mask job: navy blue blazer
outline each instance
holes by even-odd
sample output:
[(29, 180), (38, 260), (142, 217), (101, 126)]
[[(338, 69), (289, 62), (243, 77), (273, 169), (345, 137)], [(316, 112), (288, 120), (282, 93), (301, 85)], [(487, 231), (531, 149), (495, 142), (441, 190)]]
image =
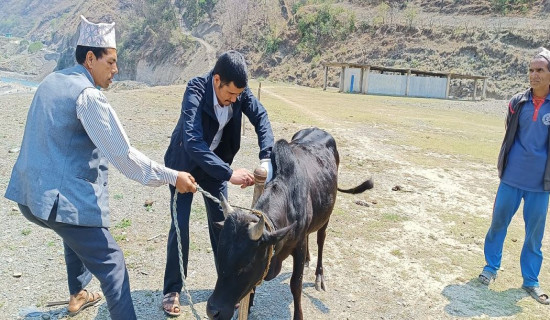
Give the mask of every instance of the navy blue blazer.
[(244, 113), (253, 125), (258, 138), (259, 151), (259, 159), (270, 158), (274, 142), (274, 138), (270, 122), (266, 111), (262, 104), (255, 98), (248, 86), (238, 97), (236, 102), (232, 104), (233, 114), (231, 118), (224, 128), (221, 140), (217, 148), (213, 152), (209, 148), (213, 139), (219, 128), (219, 124), (214, 110), (212, 72), (202, 76), (193, 78), (188, 82), (183, 99), (180, 118), (172, 134), (170, 144), (166, 152), (164, 159), (166, 166), (175, 170), (192, 172), (199, 168), (213, 178), (223, 181), (229, 181), (233, 171), (230, 166), (236, 154), (240, 148), (242, 114)]

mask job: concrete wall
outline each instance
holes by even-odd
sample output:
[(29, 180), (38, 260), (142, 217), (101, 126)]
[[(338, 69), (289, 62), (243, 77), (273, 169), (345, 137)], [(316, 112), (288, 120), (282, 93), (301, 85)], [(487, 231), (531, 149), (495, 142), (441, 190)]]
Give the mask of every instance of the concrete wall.
[(385, 74), (373, 73), (369, 73), (368, 78), (368, 88), (367, 93), (376, 94), (392, 95), (405, 96), (406, 92), (406, 75)]
[[(360, 83), (360, 77), (361, 73), (360, 68), (347, 68), (345, 69), (344, 78), (344, 92), (352, 92), (359, 93), (361, 92)], [(353, 88), (351, 88), (351, 81), (352, 75), (354, 79), (353, 84)]]
[[(377, 94), (403, 96), (407, 96), (407, 75), (393, 74), (383, 74), (370, 72), (367, 74), (366, 70), (363, 75), (363, 88), (360, 88), (361, 83), (360, 79), (361, 73), (361, 68), (345, 68), (344, 77), (344, 92), (353, 92), (357, 93), (364, 92), (371, 94)], [(447, 78), (440, 78), (436, 77), (411, 75), (409, 78), (409, 85), (408, 96), (418, 97), (441, 98), (446, 98), (446, 94)], [(353, 75), (353, 88), (351, 87), (352, 77)]]
[(419, 97), (440, 98), (446, 98), (446, 92), (447, 78), (428, 77), (418, 76), (411, 76), (409, 84), (409, 96)]

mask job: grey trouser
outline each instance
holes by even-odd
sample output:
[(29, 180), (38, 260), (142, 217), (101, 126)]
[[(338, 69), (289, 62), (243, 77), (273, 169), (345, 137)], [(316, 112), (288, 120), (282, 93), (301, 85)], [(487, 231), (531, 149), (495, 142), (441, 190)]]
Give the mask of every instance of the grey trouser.
[(29, 207), (19, 204), (22, 214), (30, 221), (38, 225), (52, 230), (60, 236), (63, 240), (69, 290), (71, 295), (78, 293), (89, 283), (93, 274), (99, 281), (106, 300), (111, 319), (116, 320), (130, 320), (137, 319), (130, 293), (129, 279), (122, 251), (115, 241), (107, 228), (99, 227), (86, 227), (56, 222), (55, 218), (57, 214), (57, 201), (47, 221), (38, 218), (33, 215)]

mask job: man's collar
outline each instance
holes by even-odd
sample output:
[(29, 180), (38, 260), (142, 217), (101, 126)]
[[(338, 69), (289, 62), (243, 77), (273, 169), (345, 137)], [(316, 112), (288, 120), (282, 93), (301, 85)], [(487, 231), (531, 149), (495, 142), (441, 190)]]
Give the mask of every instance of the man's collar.
[(84, 72), (83, 72), (89, 80), (93, 85), (94, 87), (96, 86), (93, 78), (91, 74), (82, 64), (78, 64), (78, 67), (82, 70), (84, 70)]
[(211, 81), (212, 88), (213, 106), (216, 107), (222, 107), (219, 103), (219, 101), (216, 94), (215, 89), (214, 79), (212, 76)]

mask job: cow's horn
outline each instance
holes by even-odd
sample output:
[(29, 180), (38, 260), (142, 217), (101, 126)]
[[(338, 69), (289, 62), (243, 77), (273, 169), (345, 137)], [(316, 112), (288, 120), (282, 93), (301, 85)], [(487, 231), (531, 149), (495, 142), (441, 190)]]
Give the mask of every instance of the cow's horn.
[(265, 222), (263, 215), (260, 215), (259, 221), (257, 223), (253, 224), (250, 225), (248, 231), (249, 236), (252, 241), (256, 241), (259, 240), (263, 233)]
[(227, 201), (227, 200), (221, 192), (220, 194), (220, 198), (222, 210), (223, 210), (224, 218), (227, 218), (230, 214), (234, 213), (234, 209), (231, 206)]

